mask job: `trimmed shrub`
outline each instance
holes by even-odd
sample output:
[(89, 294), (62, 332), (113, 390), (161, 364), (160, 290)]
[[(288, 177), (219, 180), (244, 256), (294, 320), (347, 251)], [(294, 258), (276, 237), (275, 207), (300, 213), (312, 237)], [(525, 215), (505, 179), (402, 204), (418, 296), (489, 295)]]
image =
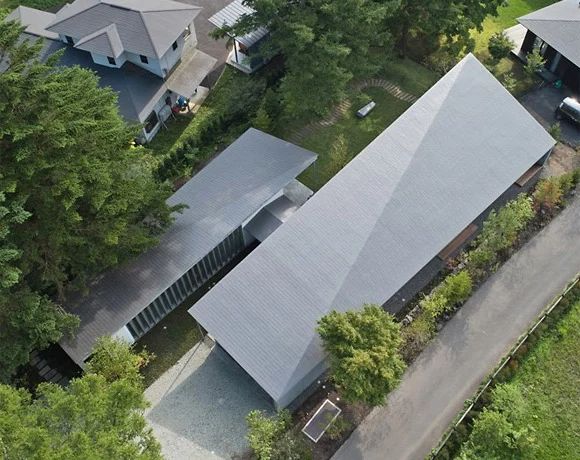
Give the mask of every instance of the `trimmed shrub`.
[(559, 142), (561, 139), (562, 135), (562, 131), (561, 126), (559, 122), (556, 122), (549, 127), (548, 132), (555, 140)]
[(247, 438), (251, 449), (259, 460), (273, 460), (275, 457), (275, 445), (282, 437), (289, 426), (291, 421), (290, 413), (286, 410), (280, 411), (277, 415), (270, 417), (263, 412), (258, 410), (252, 410), (246, 417), (246, 421), (248, 425), (248, 431)]
[(505, 57), (507, 57), (515, 45), (503, 31), (495, 33), (491, 36), (488, 42), (488, 50), (491, 56), (494, 60), (498, 61)]
[(447, 276), (437, 290), (438, 293), (446, 298), (451, 307), (464, 302), (471, 295), (472, 289), (472, 280), (470, 274), (465, 270), (461, 270), (460, 272)]
[(540, 53), (539, 49), (536, 48), (530, 53), (526, 57), (527, 61), (524, 67), (525, 72), (530, 76), (535, 76), (539, 72), (543, 70), (545, 65), (546, 61)]
[(554, 212), (561, 203), (563, 195), (563, 191), (561, 185), (561, 179), (557, 177), (553, 177), (539, 181), (533, 194), (534, 205), (537, 210), (541, 210), (553, 215)]

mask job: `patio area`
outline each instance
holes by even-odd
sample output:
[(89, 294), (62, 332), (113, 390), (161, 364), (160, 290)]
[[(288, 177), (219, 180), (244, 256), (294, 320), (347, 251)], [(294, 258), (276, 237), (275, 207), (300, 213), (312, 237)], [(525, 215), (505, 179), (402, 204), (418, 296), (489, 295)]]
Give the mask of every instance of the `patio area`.
[(206, 343), (200, 342), (184, 355), (177, 364), (164, 374), (145, 391), (145, 395), (152, 405), (146, 412), (146, 417), (162, 447), (164, 458), (168, 460), (204, 460), (227, 459), (243, 453), (247, 449), (245, 416), (253, 409), (272, 410), (272, 406), (264, 393), (256, 383), (224, 353), (216, 348), (212, 350)]

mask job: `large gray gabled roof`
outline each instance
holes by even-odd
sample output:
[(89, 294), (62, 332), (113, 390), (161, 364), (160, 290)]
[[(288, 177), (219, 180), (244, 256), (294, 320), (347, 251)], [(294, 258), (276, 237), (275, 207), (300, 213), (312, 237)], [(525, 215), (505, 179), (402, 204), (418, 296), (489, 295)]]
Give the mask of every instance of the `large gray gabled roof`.
[[(245, 15), (252, 15), (255, 11), (243, 2), (243, 0), (233, 0), (232, 2), (209, 18), (209, 21), (217, 27), (232, 26)], [(242, 36), (235, 37), (238, 42), (242, 43), (245, 47), (250, 47), (266, 36), (268, 33), (268, 29), (264, 27), (258, 27), (257, 29)]]
[(580, 67), (580, 5), (578, 0), (563, 0), (519, 18), (518, 22), (550, 45), (568, 59), (576, 65)]
[[(102, 37), (108, 35), (108, 28), (114, 24), (116, 34), (123, 50), (151, 57), (160, 58), (198, 14), (201, 8), (172, 0), (76, 0), (71, 4), (67, 4), (57, 12), (53, 21), (47, 26), (46, 30), (73, 37), (77, 41), (93, 34), (102, 38), (94, 43), (94, 47), (90, 47), (90, 41), (85, 43), (82, 49), (100, 54), (104, 51)], [(117, 43), (117, 38), (113, 36), (113, 42)]]
[(403, 286), (528, 169), (552, 148), (554, 141), (530, 115), (473, 56), (464, 59), (378, 137), (207, 294), (190, 309), (190, 313), (272, 398), (278, 406), (287, 406), (326, 369), (325, 357), (315, 330), (318, 319), (333, 309), (342, 311), (361, 307), (365, 303), (383, 304)]
[(72, 359), (81, 364), (90, 354), (97, 338), (115, 333), (146, 307), (186, 272), (305, 169), (316, 160), (316, 155), (299, 147), (254, 129), (249, 129), (239, 138), (174, 194), (168, 201), (169, 205), (184, 204), (188, 206), (161, 238), (159, 244), (132, 261), (107, 273), (90, 287), (90, 295), (71, 299), (67, 307), (70, 312), (79, 315), (81, 324), (74, 340), (60, 342)]

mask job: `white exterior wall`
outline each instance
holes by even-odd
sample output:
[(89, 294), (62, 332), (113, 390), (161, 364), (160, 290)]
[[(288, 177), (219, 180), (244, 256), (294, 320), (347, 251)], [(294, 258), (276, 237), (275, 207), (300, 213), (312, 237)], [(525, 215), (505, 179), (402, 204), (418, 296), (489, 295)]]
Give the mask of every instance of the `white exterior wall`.
[(90, 53), (93, 60), (96, 64), (102, 65), (106, 67), (113, 68), (119, 68), (127, 61), (126, 57), (126, 53), (121, 54), (118, 58), (115, 58), (116, 65), (111, 65), (108, 61), (107, 56), (102, 55), (94, 53)]
[(158, 59), (147, 56), (148, 60), (148, 63), (143, 63), (140, 58), (140, 55), (128, 52), (125, 52), (126, 60), (162, 78), (164, 77), (162, 70), (162, 66), (160, 60)]

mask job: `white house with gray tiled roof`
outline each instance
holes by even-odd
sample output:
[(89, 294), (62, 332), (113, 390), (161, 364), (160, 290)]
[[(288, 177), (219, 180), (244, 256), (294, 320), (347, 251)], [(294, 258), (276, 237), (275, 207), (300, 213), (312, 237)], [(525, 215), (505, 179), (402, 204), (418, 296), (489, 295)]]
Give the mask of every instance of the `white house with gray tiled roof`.
[(109, 86), (119, 94), (120, 113), (129, 121), (136, 121), (144, 125), (142, 137), (148, 141), (157, 133), (162, 123), (171, 113), (171, 106), (179, 96), (189, 98), (214, 66), (216, 59), (198, 50), (193, 21), (202, 8), (170, 0), (77, 0), (62, 8), (55, 14), (20, 6), (6, 18), (20, 22), (25, 28), (25, 34), (35, 37), (41, 37), (47, 41), (46, 47), (52, 52), (65, 47), (62, 64), (88, 67), (99, 75), (102, 86)]

